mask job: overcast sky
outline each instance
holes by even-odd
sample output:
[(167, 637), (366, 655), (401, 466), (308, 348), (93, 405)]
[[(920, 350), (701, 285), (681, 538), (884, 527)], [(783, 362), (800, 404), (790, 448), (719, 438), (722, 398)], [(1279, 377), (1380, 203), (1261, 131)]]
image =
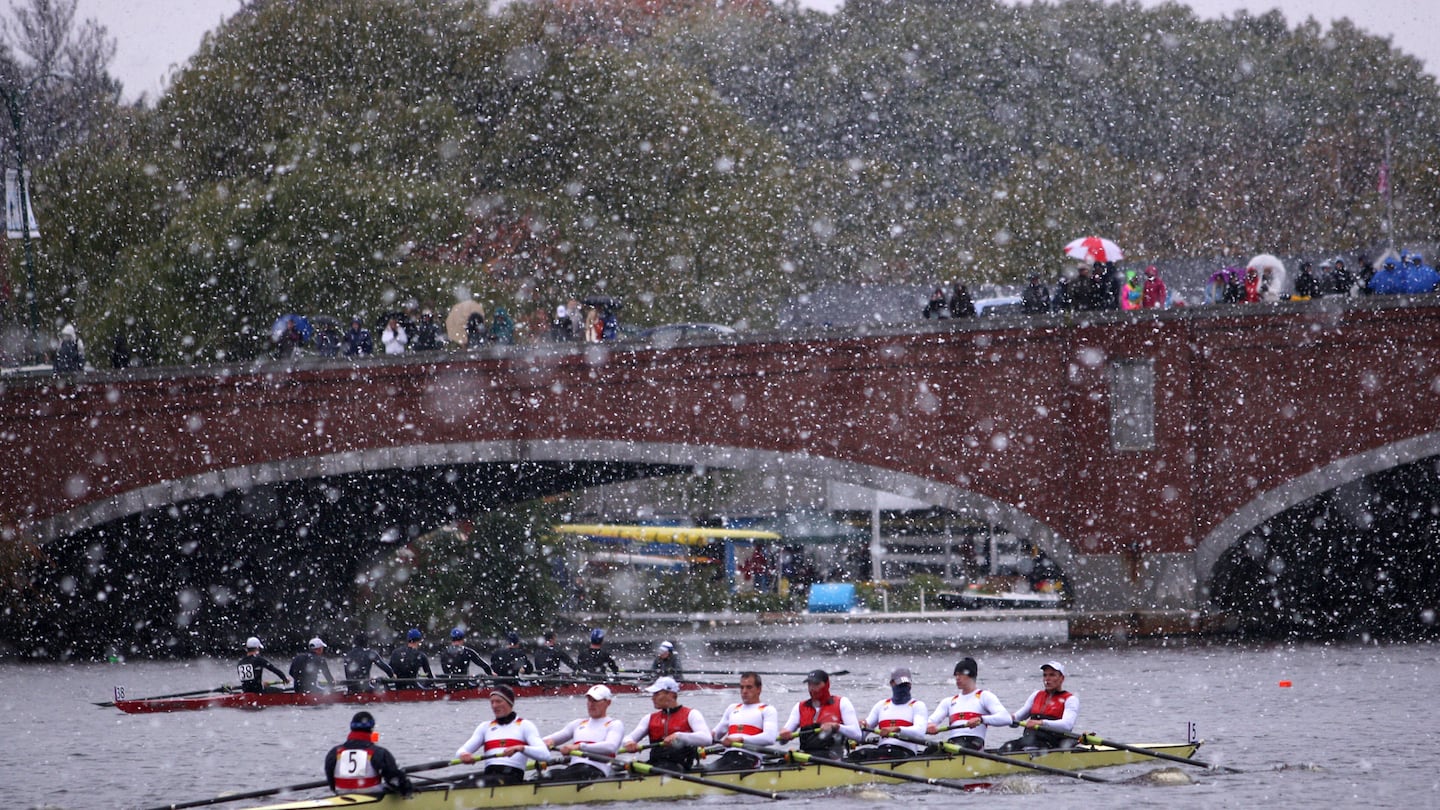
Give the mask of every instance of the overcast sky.
[[(152, 100), (159, 95), (170, 73), (194, 54), (204, 34), (240, 7), (242, 0), (79, 0), (78, 17), (97, 19), (117, 41), (117, 54), (111, 70), (123, 83), (127, 100), (146, 93)], [(1231, 15), (1241, 7), (1259, 13), (1279, 7), (1292, 27), (1310, 15), (1327, 26), (1330, 20), (1347, 17), (1370, 33), (1390, 37), (1397, 48), (1422, 59), (1432, 76), (1440, 65), (1440, 3), (1435, 0), (1191, 0), (1187, 4), (1203, 17), (1214, 18)], [(809, 5), (829, 10), (837, 6), (839, 0), (801, 0)], [(1145, 6), (1159, 6), (1163, 0), (1140, 0)], [(18, 0), (7, 0), (3, 12), (9, 14), (9, 6)]]

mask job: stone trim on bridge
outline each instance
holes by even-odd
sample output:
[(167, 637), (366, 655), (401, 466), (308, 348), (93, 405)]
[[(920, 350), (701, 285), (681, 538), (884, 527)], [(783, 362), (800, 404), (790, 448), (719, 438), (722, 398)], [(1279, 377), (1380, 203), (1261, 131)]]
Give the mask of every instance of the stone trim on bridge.
[(172, 504), (280, 483), (367, 472), (438, 466), (514, 462), (589, 462), (626, 463), (757, 471), (844, 482), (900, 495), (960, 513), (978, 515), (1033, 542), (1066, 572), (1085, 569), (1072, 545), (1039, 520), (1013, 506), (961, 488), (886, 469), (819, 456), (744, 448), (594, 440), (521, 440), (401, 446), (285, 460), (216, 471), (148, 486), (64, 513), (34, 526), (33, 534), (40, 543)]
[(1224, 519), (1197, 545), (1193, 558), (1197, 584), (1208, 583), (1224, 553), (1252, 530), (1289, 509), (1321, 494), (1380, 472), (1428, 458), (1440, 456), (1440, 432), (1410, 438), (1341, 459), (1260, 494)]

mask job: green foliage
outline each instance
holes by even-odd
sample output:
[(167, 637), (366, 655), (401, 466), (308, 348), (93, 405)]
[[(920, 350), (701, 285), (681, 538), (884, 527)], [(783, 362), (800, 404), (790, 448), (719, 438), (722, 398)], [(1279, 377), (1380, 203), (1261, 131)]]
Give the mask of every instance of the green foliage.
[[(41, 309), (57, 323), (76, 319), (94, 347), (119, 330), (152, 334), (163, 359), (248, 358), (266, 350), (269, 324), (281, 313), (368, 315), (410, 301), (442, 310), (471, 290), (509, 307), (519, 321), (568, 297), (600, 292), (624, 299), (631, 324), (692, 319), (765, 324), (784, 300), (831, 282), (1016, 281), (1031, 269), (1056, 270), (1063, 241), (1093, 231), (1117, 238), (1133, 258), (1335, 253), (1364, 247), (1382, 235), (1376, 173), (1390, 132), (1397, 238), (1435, 233), (1440, 93), (1418, 62), (1349, 24), (1288, 26), (1278, 13), (1205, 22), (1184, 6), (1096, 2), (1014, 5), (998, 0), (853, 0), (832, 16), (781, 6), (764, 15), (729, 8), (631, 12), (612, 24), (569, 7), (420, 0), (301, 0), (250, 4), (212, 34), (155, 109), (92, 117), (87, 143), (36, 169)], [(496, 236), (503, 226), (525, 232), (509, 242)]]
[(526, 631), (538, 630), (552, 622), (561, 598), (544, 539), (557, 518), (556, 509), (539, 501), (479, 515), (467, 532), (450, 528), (438, 530), (418, 539), (378, 568), (362, 586), (363, 592), (357, 603), (363, 613), (380, 616), (394, 629), (416, 626), (436, 631), (458, 625), (485, 629), (497, 635), (514, 628)]

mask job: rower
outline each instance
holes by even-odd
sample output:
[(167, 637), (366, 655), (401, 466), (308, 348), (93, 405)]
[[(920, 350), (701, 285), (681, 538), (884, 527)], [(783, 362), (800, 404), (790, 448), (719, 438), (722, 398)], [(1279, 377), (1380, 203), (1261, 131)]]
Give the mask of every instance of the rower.
[(490, 704), (495, 719), (477, 726), (471, 737), (456, 751), (456, 757), (466, 764), (477, 762), (476, 751), (483, 751), (484, 768), (475, 781), (486, 786), (515, 784), (523, 781), (527, 759), (542, 762), (548, 761), (551, 756), (533, 721), (519, 718), (514, 708), (516, 698), (514, 689), (501, 683), (491, 689)]
[(750, 770), (760, 767), (763, 758), (757, 752), (733, 746), (770, 746), (776, 742), (778, 731), (778, 716), (775, 708), (760, 701), (762, 682), (759, 673), (748, 671), (741, 674), (739, 684), (741, 701), (728, 706), (714, 728), (714, 739), (728, 748), (708, 770), (719, 771)]
[(1073, 747), (1077, 742), (1064, 734), (1073, 731), (1080, 709), (1078, 696), (1064, 689), (1065, 671), (1061, 662), (1052, 660), (1041, 665), (1043, 688), (1034, 692), (1028, 697), (1020, 710), (1012, 715), (1011, 723), (1023, 726), (1022, 736), (1003, 745), (998, 749), (1003, 752), (1012, 752), (1027, 749), (1049, 749)]
[(507, 646), (493, 654), (491, 660), (494, 675), (505, 677), (514, 678), (524, 674), (533, 674), (534, 669), (528, 656), (520, 645), (520, 636), (517, 631), (512, 630), (506, 633)]
[(446, 687), (452, 690), (474, 688), (479, 684), (476, 680), (467, 680), (470, 673), (470, 664), (475, 664), (487, 675), (494, 675), (493, 671), (478, 652), (466, 644), (466, 631), (460, 627), (454, 627), (451, 632), (451, 643), (438, 654), (444, 675), (455, 680), (447, 680)]
[(551, 675), (560, 673), (560, 668), (562, 664), (567, 667), (573, 672), (577, 671), (577, 663), (564, 650), (556, 646), (556, 634), (554, 630), (548, 629), (543, 632), (540, 645), (534, 656), (534, 667), (536, 672), (543, 675)]
[(830, 676), (825, 670), (816, 670), (809, 672), (805, 680), (810, 698), (797, 703), (781, 730), (778, 739), (784, 743), (799, 736), (799, 750), (822, 758), (837, 759), (843, 756), (846, 739), (859, 743), (863, 738), (857, 713), (850, 699), (832, 694), (830, 690)]
[(365, 634), (358, 634), (354, 637), (352, 648), (344, 654), (342, 661), (348, 694), (360, 694), (373, 692), (375, 687), (370, 678), (371, 668), (377, 666), (387, 675), (393, 677), (394, 673), (390, 666), (383, 660), (379, 653), (369, 646)]
[(273, 672), (287, 684), (291, 681), (288, 675), (259, 654), (264, 648), (259, 638), (253, 636), (248, 638), (245, 644), (246, 653), (237, 664), (237, 675), (241, 691), (247, 693), (272, 693), (282, 691), (278, 688), (264, 685), (263, 680), (265, 669)]
[[(588, 716), (572, 721), (560, 730), (543, 738), (546, 745), (571, 759), (571, 763), (563, 767), (549, 769), (542, 778), (547, 781), (587, 781), (609, 777), (614, 771), (611, 759), (617, 754), (623, 740), (624, 730), (621, 721), (608, 717), (608, 711), (612, 701), (612, 692), (607, 686), (596, 684), (586, 692)], [(601, 759), (586, 758), (586, 753), (601, 755)]]
[(979, 689), (976, 683), (978, 665), (973, 657), (964, 657), (954, 667), (954, 678), (958, 693), (941, 700), (930, 717), (927, 726), (927, 733), (933, 735), (948, 729), (946, 741), (973, 750), (984, 750), (986, 726), (1008, 726), (1012, 717), (994, 693)]
[(876, 703), (861, 725), (862, 730), (879, 735), (879, 743), (858, 748), (848, 756), (849, 761), (860, 762), (910, 758), (924, 751), (927, 744), (924, 735), (927, 711), (924, 702), (911, 698), (912, 677), (909, 668), (899, 667), (892, 671), (889, 681), (892, 693), (891, 697)]
[(427, 678), (434, 678), (427, 656), (419, 647), (424, 635), (418, 628), (411, 628), (407, 633), (405, 646), (393, 651), (389, 662), (394, 674), (396, 689), (411, 689), (428, 688), (431, 684), (427, 682), (422, 683), (419, 678), (419, 673), (423, 670)]
[(674, 644), (669, 641), (662, 641), (658, 648), (656, 657), (651, 667), (651, 674), (656, 677), (668, 675), (678, 680), (683, 679), (683, 671), (677, 655), (674, 650)]
[(289, 669), (290, 676), (294, 679), (294, 691), (297, 695), (322, 691), (319, 687), (319, 678), (323, 673), (326, 690), (334, 690), (335, 681), (325, 657), (326, 645), (319, 637), (313, 637), (310, 641), (308, 650), (297, 655), (292, 659)]
[(632, 753), (640, 750), (639, 741), (646, 739), (649, 747), (649, 762), (652, 766), (673, 771), (687, 771), (694, 767), (698, 759), (700, 746), (707, 745), (712, 741), (710, 728), (699, 711), (678, 703), (679, 683), (673, 678), (666, 676), (658, 679), (644, 691), (650, 694), (655, 711), (641, 720), (627, 736), (622, 750)]
[(361, 711), (353, 715), (346, 740), (328, 751), (324, 760), (324, 770), (330, 789), (337, 793), (356, 793), (376, 795), (392, 792), (408, 797), (415, 791), (405, 771), (400, 768), (391, 752), (377, 745), (379, 735), (374, 731), (375, 719), (368, 711)]
[(593, 675), (604, 675), (608, 669), (611, 674), (619, 674), (619, 667), (616, 661), (604, 647), (605, 633), (604, 628), (596, 628), (591, 630), (589, 647), (578, 656), (577, 663), (577, 672)]

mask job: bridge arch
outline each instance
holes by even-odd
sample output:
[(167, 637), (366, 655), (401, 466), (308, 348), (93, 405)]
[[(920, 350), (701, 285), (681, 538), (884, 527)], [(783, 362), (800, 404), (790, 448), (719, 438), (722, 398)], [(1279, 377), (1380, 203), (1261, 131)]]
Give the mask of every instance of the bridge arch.
[(1202, 587), (1212, 579), (1215, 569), (1225, 552), (1256, 528), (1285, 511), (1326, 492), (1363, 479), (1371, 475), (1440, 455), (1440, 432), (1424, 434), (1388, 444), (1369, 451), (1348, 456), (1291, 480), (1283, 485), (1261, 493), (1220, 522), (1197, 546), (1194, 555), (1197, 585)]
[(1077, 569), (1077, 552), (1072, 543), (1024, 510), (974, 491), (898, 471), (816, 455), (733, 447), (603, 440), (518, 440), (465, 442), (386, 447), (271, 462), (208, 472), (185, 478), (160, 482), (68, 511), (35, 526), (35, 534), (42, 543), (170, 505), (290, 482), (419, 468), (514, 463), (618, 464), (653, 470), (677, 470), (700, 467), (764, 472), (838, 481), (893, 493), (956, 512), (977, 515), (1031, 541), (1066, 572)]

